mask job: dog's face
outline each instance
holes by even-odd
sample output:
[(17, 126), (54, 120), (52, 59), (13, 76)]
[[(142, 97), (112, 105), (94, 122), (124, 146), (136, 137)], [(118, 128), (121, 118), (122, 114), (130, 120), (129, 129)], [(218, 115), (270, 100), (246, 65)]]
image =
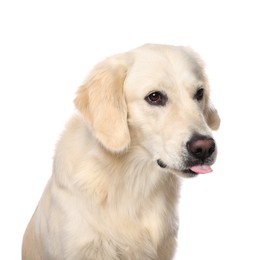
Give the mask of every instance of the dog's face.
[(202, 63), (198, 56), (189, 48), (159, 45), (145, 45), (128, 53), (112, 57), (97, 66), (88, 80), (80, 89), (75, 102), (77, 107), (91, 127), (99, 142), (108, 150), (113, 153), (126, 152), (130, 146), (139, 146), (147, 152), (149, 159), (155, 162), (157, 167), (163, 168), (181, 176), (185, 175), (192, 176), (210, 171), (210, 165), (214, 162), (216, 155), (216, 147), (210, 129), (218, 129), (220, 120), (217, 113), (209, 99), (209, 86), (204, 72)]

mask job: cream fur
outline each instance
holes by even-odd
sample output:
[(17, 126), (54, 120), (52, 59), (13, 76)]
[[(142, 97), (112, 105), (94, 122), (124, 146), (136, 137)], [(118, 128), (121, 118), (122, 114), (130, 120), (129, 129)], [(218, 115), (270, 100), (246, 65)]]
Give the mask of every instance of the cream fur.
[[(177, 207), (179, 188), (179, 176), (183, 175), (179, 169), (187, 152), (184, 145), (194, 132), (211, 135), (210, 127), (216, 129), (219, 125), (219, 118), (209, 99), (209, 89), (202, 63), (196, 54), (189, 48), (160, 45), (146, 45), (129, 52), (111, 57), (96, 66), (87, 80), (77, 93), (75, 103), (78, 111), (68, 123), (62, 136), (57, 145), (52, 174), (36, 210), (24, 234), (22, 253), (23, 260), (56, 259), (76, 260), (81, 259), (112, 260), (167, 260), (172, 259), (175, 251), (178, 226)], [(165, 91), (169, 100), (164, 107), (149, 105), (144, 98), (152, 91)], [(196, 102), (193, 97), (195, 89), (204, 85), (206, 95), (202, 102)], [(162, 169), (155, 161), (160, 158), (169, 163), (168, 168)]]

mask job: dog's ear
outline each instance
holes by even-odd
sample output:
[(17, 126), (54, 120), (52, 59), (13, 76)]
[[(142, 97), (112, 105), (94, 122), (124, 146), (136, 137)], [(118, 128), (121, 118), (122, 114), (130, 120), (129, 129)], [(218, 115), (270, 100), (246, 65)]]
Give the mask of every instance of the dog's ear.
[(118, 153), (122, 152), (127, 149), (130, 143), (130, 136), (127, 121), (127, 107), (123, 87), (128, 68), (124, 58), (120, 57), (112, 57), (99, 64), (95, 67), (87, 81), (79, 88), (75, 101), (75, 105), (85, 120), (91, 128), (97, 139), (105, 148), (111, 152)]
[(210, 100), (209, 100), (207, 104), (205, 106), (204, 112), (207, 123), (209, 127), (213, 130), (217, 130), (219, 128), (220, 124), (220, 119), (219, 115), (217, 111), (213, 105)]

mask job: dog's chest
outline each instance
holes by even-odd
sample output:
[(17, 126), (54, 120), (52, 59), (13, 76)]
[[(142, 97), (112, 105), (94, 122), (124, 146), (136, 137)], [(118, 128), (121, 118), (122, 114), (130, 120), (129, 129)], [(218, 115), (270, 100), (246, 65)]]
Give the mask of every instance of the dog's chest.
[(144, 212), (143, 215), (136, 219), (121, 219), (121, 221), (117, 220), (117, 224), (107, 221), (105, 227), (103, 228), (102, 224), (99, 224), (100, 230), (92, 230), (86, 229), (86, 241), (83, 241), (82, 245), (79, 244), (80, 240), (77, 241), (80, 247), (76, 250), (78, 256), (82, 255), (88, 259), (116, 259), (121, 260), (140, 259), (149, 260), (158, 259), (158, 249), (172, 237), (166, 237), (173, 233), (169, 230), (173, 228), (171, 224), (174, 218), (173, 216), (166, 215), (167, 219), (165, 217), (160, 211), (156, 211), (152, 211)]
[(156, 199), (149, 202), (145, 202), (140, 208), (139, 212), (134, 212), (138, 206), (126, 207), (125, 204), (123, 213), (118, 208), (106, 211), (101, 214), (87, 216), (87, 222), (79, 222), (75, 231), (78, 235), (69, 236), (68, 247), (72, 254), (78, 256), (83, 255), (85, 259), (128, 259), (158, 259), (158, 248), (162, 247), (162, 244), (170, 239), (171, 234), (175, 234), (177, 224), (174, 212), (173, 213), (165, 199)]

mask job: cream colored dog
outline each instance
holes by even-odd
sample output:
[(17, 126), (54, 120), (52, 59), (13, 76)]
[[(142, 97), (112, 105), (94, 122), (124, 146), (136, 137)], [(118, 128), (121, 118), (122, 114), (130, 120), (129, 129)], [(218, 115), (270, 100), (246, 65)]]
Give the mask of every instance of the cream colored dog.
[(24, 260), (57, 259), (134, 260), (165, 260), (172, 259), (175, 251), (178, 225), (177, 208), (179, 189), (179, 176), (192, 176), (212, 171), (210, 166), (215, 162), (216, 148), (210, 129), (217, 129), (219, 125), (219, 118), (209, 99), (209, 87), (201, 60), (190, 48), (149, 44), (128, 52), (111, 57), (97, 65), (87, 80), (77, 93), (75, 104), (78, 111), (69, 122), (57, 146), (52, 174), (36, 210), (24, 234), (22, 254)]

